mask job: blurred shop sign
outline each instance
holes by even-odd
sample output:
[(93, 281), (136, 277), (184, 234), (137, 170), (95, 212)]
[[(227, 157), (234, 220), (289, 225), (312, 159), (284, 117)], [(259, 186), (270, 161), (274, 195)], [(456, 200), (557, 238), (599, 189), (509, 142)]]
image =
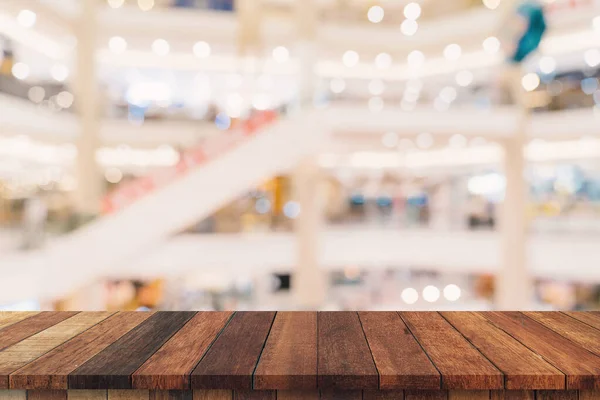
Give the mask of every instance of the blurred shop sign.
[(276, 112), (270, 110), (255, 113), (249, 118), (232, 127), (228, 132), (208, 139), (198, 146), (190, 148), (182, 153), (179, 162), (174, 166), (121, 185), (104, 198), (102, 204), (102, 211), (106, 214), (115, 212), (156, 190), (167, 185), (192, 170), (214, 160), (222, 154), (233, 149), (249, 138), (259, 132), (261, 128), (273, 122), (277, 116)]

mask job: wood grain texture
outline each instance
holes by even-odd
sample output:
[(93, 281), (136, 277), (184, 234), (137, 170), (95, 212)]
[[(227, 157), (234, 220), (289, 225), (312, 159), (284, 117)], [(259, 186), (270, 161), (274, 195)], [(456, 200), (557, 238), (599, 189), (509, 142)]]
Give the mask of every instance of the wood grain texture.
[(32, 311), (12, 312), (4, 311), (0, 311), (0, 330), (6, 327), (14, 324), (28, 318), (33, 316), (39, 314), (39, 312)]
[(318, 390), (277, 390), (277, 400), (319, 400), (320, 394)]
[(545, 326), (529, 318), (518, 312), (486, 312), (480, 314), (545, 359), (566, 375), (566, 389), (589, 389), (600, 388), (600, 357), (593, 354)]
[(37, 314), (2, 329), (0, 336), (0, 351), (19, 342), (48, 328), (77, 314), (76, 312), (42, 312)]
[[(9, 375), (13, 372), (77, 335), (109, 317), (113, 313), (105, 312), (81, 312), (23, 340), (16, 344), (0, 352), (0, 387), (7, 388), (9, 385)], [(21, 323), (37, 317), (35, 316)]]
[(9, 378), (11, 388), (24, 389), (68, 389), (68, 374), (106, 348), (125, 334), (151, 316), (154, 313), (136, 312), (120, 312), (106, 319), (65, 343), (57, 347), (36, 360), (11, 374)]
[(356, 312), (318, 312), (318, 387), (324, 389), (378, 389), (378, 374), (359, 319)]
[(25, 390), (0, 390), (0, 400), (27, 400), (27, 394)]
[(600, 312), (594, 311), (590, 311), (586, 312), (563, 312), (573, 318), (585, 323), (595, 328), (600, 330)]
[(114, 389), (110, 389), (106, 391), (108, 400), (149, 400), (149, 390), (130, 390)]
[(544, 325), (568, 339), (594, 353), (600, 356), (600, 331), (563, 313), (557, 312), (524, 312), (525, 315)]
[(442, 386), (446, 389), (500, 389), (504, 387), (503, 374), (494, 366), (439, 314), (432, 312), (400, 312), (401, 317), (428, 355), (442, 376)]
[(328, 389), (324, 389), (320, 391), (320, 399), (323, 400), (362, 400), (362, 390), (348, 390)]
[(67, 390), (67, 396), (68, 400), (107, 400), (107, 390)]
[(67, 400), (67, 390), (27, 390), (27, 400)]
[(407, 400), (446, 400), (448, 391), (444, 390), (404, 390), (404, 399)]
[(578, 400), (578, 392), (575, 390), (540, 390), (536, 392), (536, 400)]
[(221, 389), (222, 390), (193, 390), (193, 400), (233, 400), (233, 391)]
[(405, 324), (396, 312), (359, 312), (359, 317), (379, 375), (379, 388), (384, 390), (395, 389), (441, 389), (441, 378), (439, 373), (408, 329)]
[(191, 378), (191, 387), (195, 389), (229, 389), (248, 390), (252, 389), (252, 375), (261, 354), (275, 316), (275, 312), (237, 312), (192, 373)]
[(490, 400), (535, 400), (535, 391), (531, 390), (532, 391), (522, 390), (490, 390)]
[(234, 400), (277, 400), (277, 395), (276, 391), (270, 390), (255, 391), (253, 390), (235, 390), (233, 395)]
[(494, 325), (483, 316), (472, 312), (441, 312), (442, 316), (453, 325), (456, 329), (505, 375), (505, 388), (509, 390), (548, 389), (565, 389), (565, 375), (553, 366), (545, 361), (535, 353), (508, 334)]
[(486, 390), (449, 390), (448, 393), (448, 400), (489, 400), (490, 396), (490, 391)]
[(404, 391), (400, 390), (363, 390), (363, 400), (404, 400)]
[(279, 389), (288, 390), (292, 389), (303, 390), (317, 389), (317, 312), (279, 312), (276, 316), (260, 359), (254, 374), (254, 389), (258, 390), (273, 389)]
[(600, 391), (598, 390), (579, 390), (579, 400), (600, 400)]
[(149, 390), (149, 400), (193, 400), (193, 392), (190, 390)]
[(157, 312), (75, 370), (68, 377), (69, 388), (74, 389), (131, 389), (131, 375), (175, 333), (180, 329), (194, 316), (196, 312)]
[(132, 375), (132, 387), (142, 389), (188, 389), (190, 385), (190, 375), (192, 371), (202, 358), (209, 347), (223, 329), (233, 314), (232, 312), (202, 312), (197, 314), (180, 330), (174, 335)]

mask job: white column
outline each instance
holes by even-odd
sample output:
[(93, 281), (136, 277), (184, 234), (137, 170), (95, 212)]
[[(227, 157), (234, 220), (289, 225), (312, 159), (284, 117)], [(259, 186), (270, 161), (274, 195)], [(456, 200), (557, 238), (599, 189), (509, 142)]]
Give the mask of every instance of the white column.
[(75, 26), (77, 41), (75, 93), (76, 104), (80, 122), (80, 133), (77, 143), (78, 154), (76, 165), (77, 180), (76, 201), (78, 211), (84, 215), (95, 215), (99, 210), (102, 187), (101, 176), (95, 158), (96, 151), (99, 143), (100, 119), (98, 104), (98, 85), (96, 71), (95, 55), (97, 34), (97, 7), (99, 3), (95, 0), (82, 0), (80, 4), (81, 14)]
[(326, 301), (328, 281), (327, 274), (319, 266), (319, 256), (321, 248), (324, 205), (322, 180), (319, 168), (314, 159), (307, 159), (298, 166), (294, 176), (295, 199), (300, 203), (300, 213), (295, 222), (295, 230), (297, 238), (298, 264), (292, 278), (292, 291), (297, 309), (317, 309), (323, 306)]
[(291, 51), (292, 57), (298, 61), (299, 65), (299, 75), (298, 79), (299, 89), (299, 103), (300, 107), (311, 107), (314, 98), (316, 89), (316, 77), (314, 69), (317, 61), (316, 28), (317, 16), (316, 12), (317, 10), (313, 0), (297, 0), (295, 4), (296, 34), (297, 41)]
[(498, 225), (501, 239), (501, 265), (496, 280), (494, 308), (500, 310), (522, 310), (531, 307), (533, 291), (532, 281), (527, 270), (527, 184), (525, 178), (525, 159), (524, 150), (526, 142), (526, 130), (529, 119), (529, 114), (525, 106), (524, 93), (520, 83), (521, 77), (521, 70), (519, 66), (514, 66), (506, 71), (506, 82), (512, 90), (513, 97), (521, 115), (517, 132), (511, 137), (503, 141), (504, 157), (503, 167), (506, 180), (506, 190), (505, 197), (500, 209)]

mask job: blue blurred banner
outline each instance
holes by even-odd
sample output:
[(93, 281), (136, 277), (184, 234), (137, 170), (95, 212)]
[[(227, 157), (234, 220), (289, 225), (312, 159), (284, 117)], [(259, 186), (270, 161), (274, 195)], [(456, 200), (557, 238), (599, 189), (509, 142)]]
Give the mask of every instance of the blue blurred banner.
[(537, 2), (531, 1), (527, 1), (520, 4), (517, 8), (515, 18), (519, 18), (521, 23), (524, 23), (517, 41), (515, 49), (509, 60), (514, 63), (520, 63), (530, 54), (537, 49), (546, 30), (546, 25), (543, 6)]

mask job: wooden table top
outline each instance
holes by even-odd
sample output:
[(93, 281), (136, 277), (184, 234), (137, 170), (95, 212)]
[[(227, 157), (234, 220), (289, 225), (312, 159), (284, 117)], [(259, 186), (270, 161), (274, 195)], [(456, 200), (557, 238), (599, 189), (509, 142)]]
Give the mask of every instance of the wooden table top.
[(228, 389), (235, 390), (422, 389), (469, 390), (600, 389), (600, 313), (590, 312), (314, 312), (0, 312), (0, 389)]

